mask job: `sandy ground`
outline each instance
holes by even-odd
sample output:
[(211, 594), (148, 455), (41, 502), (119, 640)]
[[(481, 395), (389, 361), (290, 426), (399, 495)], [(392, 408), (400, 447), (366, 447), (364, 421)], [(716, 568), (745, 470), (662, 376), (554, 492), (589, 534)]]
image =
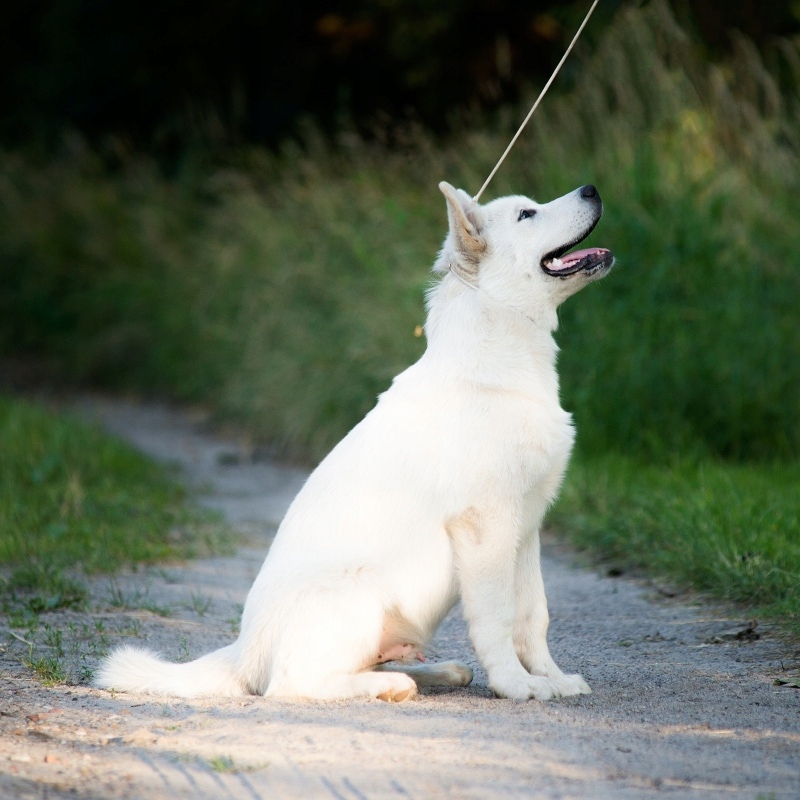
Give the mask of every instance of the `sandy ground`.
[[(2, 630), (0, 664), (0, 798), (289, 798), (479, 798), (512, 797), (575, 798), (800, 798), (800, 690), (774, 681), (798, 673), (797, 652), (759, 627), (760, 639), (746, 633), (747, 620), (727, 610), (665, 598), (654, 585), (602, 574), (580, 565), (575, 554), (553, 541), (546, 544), (544, 566), (552, 617), (550, 646), (562, 669), (584, 673), (595, 693), (550, 703), (521, 703), (493, 698), (472, 652), (458, 608), (447, 619), (426, 653), (428, 660), (458, 658), (476, 667), (476, 679), (468, 689), (424, 693), (414, 701), (393, 706), (379, 701), (291, 702), (261, 699), (182, 701), (106, 693), (79, 685), (42, 687), (19, 662), (25, 646)], [(271, 465), (245, 444), (219, 439), (206, 430), (199, 416), (114, 401), (84, 401), (81, 409), (155, 457), (180, 463), (189, 482), (202, 492), (202, 502), (220, 510), (240, 529), (245, 543), (235, 555), (144, 570), (93, 584), (94, 612), (52, 614), (50, 624), (104, 636), (109, 645), (133, 636), (175, 659), (194, 657), (232, 640), (241, 606), (281, 516), (305, 477), (303, 472)], [(113, 598), (126, 598), (127, 609), (110, 605)], [(168, 617), (147, 608), (169, 608)]]

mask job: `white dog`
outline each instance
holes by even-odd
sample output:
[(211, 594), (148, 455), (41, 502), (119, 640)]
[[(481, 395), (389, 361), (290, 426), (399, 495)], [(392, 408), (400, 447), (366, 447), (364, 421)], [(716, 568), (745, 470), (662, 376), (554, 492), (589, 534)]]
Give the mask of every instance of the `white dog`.
[(418, 685), (468, 685), (472, 670), (456, 662), (429, 665), (412, 662), (460, 597), (473, 646), (493, 691), (500, 697), (543, 700), (591, 691), (580, 675), (565, 675), (551, 659), (546, 641), (549, 620), (540, 567), (539, 527), (560, 486), (574, 438), (570, 415), (560, 408), (554, 332), (559, 303), (612, 268), (611, 251), (597, 248), (564, 254), (593, 230), (603, 211), (596, 188), (587, 185), (545, 205), (514, 195), (480, 206), (463, 192), (441, 182), (447, 205), (450, 230), (433, 270), (445, 276), (428, 294), (427, 352), (398, 377), (369, 414), (333, 450), (313, 472), (287, 512), (244, 607), (240, 636), (235, 643), (186, 664), (169, 664), (148, 651), (125, 646), (111, 654), (98, 671), (96, 686), (180, 697), (246, 695), (321, 698), (375, 697), (396, 702), (414, 696)]

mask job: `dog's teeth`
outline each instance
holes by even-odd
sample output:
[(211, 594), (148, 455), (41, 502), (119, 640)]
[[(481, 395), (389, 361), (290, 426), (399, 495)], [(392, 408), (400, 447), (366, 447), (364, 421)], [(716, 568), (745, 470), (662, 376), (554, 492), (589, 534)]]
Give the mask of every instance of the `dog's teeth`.
[(559, 267), (563, 266), (563, 262), (558, 258), (554, 258), (553, 260), (552, 258), (551, 264), (552, 266)]

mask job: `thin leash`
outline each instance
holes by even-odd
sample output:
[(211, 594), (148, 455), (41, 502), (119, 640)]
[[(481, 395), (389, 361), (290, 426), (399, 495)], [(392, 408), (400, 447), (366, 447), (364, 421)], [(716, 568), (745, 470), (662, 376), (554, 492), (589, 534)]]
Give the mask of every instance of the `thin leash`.
[[(600, 0), (593, 0), (592, 4), (566, 51), (525, 118), (521, 124), (505, 150), (480, 189), (473, 198), (476, 203), (511, 150), (535, 111), (569, 55)], [(448, 264), (449, 272), (466, 287), (477, 292), (481, 291), (476, 284), (472, 283), (465, 278), (458, 269), (454, 269), (452, 263)], [(423, 334), (421, 326), (417, 326), (419, 335)], [(527, 315), (520, 313), (528, 319)]]
[(594, 0), (588, 12), (566, 51), (549, 79), (540, 93), (538, 97), (504, 152), (482, 186), (473, 199), (477, 202), (505, 159), (529, 121), (544, 96), (560, 70), (581, 34), (599, 1), (600, 0)]
[(469, 288), (477, 290), (478, 288), (476, 285), (466, 280), (458, 269), (454, 269), (452, 262), (448, 263), (448, 268), (451, 274), (456, 278), (463, 284)]

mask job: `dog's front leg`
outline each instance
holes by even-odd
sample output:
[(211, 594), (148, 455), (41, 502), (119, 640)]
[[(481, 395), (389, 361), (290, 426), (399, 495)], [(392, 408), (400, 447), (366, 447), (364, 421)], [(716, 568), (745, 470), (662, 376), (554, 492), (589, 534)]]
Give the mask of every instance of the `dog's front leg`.
[(471, 509), (448, 526), (455, 553), (464, 611), (474, 649), (487, 674), (490, 688), (499, 696), (520, 700), (532, 698), (546, 700), (560, 695), (557, 686), (548, 677), (531, 675), (522, 665), (515, 650), (513, 636), (515, 617), (515, 567), (518, 532), (514, 514), (479, 512)]
[(562, 696), (590, 693), (591, 689), (579, 674), (565, 675), (551, 657), (546, 639), (549, 623), (549, 615), (541, 569), (539, 532), (537, 531), (525, 539), (519, 550), (516, 568), (516, 617), (513, 636), (516, 652), (521, 662), (530, 673), (551, 679)]

